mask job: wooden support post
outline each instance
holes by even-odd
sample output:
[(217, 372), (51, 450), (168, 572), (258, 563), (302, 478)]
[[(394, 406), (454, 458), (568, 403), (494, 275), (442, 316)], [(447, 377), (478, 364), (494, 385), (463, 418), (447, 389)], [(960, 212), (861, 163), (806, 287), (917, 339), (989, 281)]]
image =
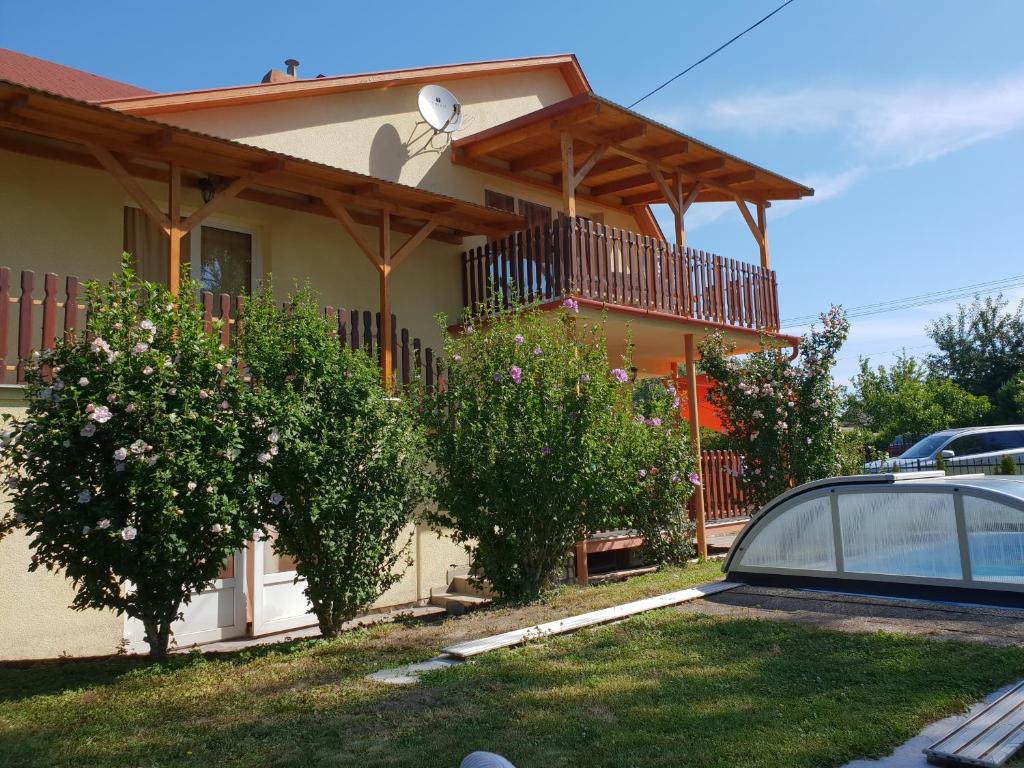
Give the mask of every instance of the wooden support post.
[(770, 269), (770, 260), (767, 231), (766, 211), (768, 204), (759, 204), (757, 207), (757, 224), (761, 234), (761, 238), (759, 242), (761, 267), (765, 269)]
[(380, 297), (380, 313), (381, 313), (379, 346), (382, 371), (382, 383), (386, 391), (390, 392), (392, 388), (392, 346), (391, 342), (392, 328), (389, 283), (392, 265), (391, 264), (392, 257), (390, 239), (391, 228), (390, 213), (382, 210), (381, 215), (379, 238), (379, 255), (381, 262), (379, 269)]
[(575, 172), (573, 148), (573, 138), (569, 133), (563, 132), (561, 138), (563, 205), (565, 216), (576, 217), (576, 197)]
[(585, 535), (584, 538), (575, 545), (575, 571), (577, 584), (581, 586), (587, 586), (589, 577), (588, 562), (587, 543)]
[(699, 425), (699, 415), (696, 370), (695, 346), (693, 334), (686, 334), (684, 338), (684, 345), (687, 377), (689, 422), (690, 434), (697, 461), (697, 472), (700, 478), (701, 485), (695, 490), (696, 496), (696, 530), (698, 557), (705, 560), (707, 556), (706, 526), (703, 484), (705, 480), (702, 473)]
[(177, 295), (180, 290), (181, 264), (181, 242), (184, 234), (180, 212), (181, 194), (181, 167), (172, 163), (169, 167), (168, 201), (169, 237), (168, 266), (168, 286), (171, 293)]

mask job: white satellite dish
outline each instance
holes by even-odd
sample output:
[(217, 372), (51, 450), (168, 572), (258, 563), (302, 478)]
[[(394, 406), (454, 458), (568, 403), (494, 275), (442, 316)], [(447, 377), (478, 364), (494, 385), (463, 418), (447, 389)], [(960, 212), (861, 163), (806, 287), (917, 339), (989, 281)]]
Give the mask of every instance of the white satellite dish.
[(461, 127), (462, 117), (461, 105), (453, 94), (444, 87), (437, 85), (427, 85), (420, 90), (418, 96), (418, 106), (423, 119), (437, 132), (453, 133)]

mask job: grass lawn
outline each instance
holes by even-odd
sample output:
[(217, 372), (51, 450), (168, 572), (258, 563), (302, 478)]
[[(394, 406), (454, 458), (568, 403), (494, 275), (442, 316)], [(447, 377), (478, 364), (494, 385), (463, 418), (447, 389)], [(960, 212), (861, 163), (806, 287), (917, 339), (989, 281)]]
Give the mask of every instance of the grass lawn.
[(488, 655), (463, 667), (429, 675), (416, 687), (394, 688), (366, 682), (367, 672), (429, 657), (444, 643), (679, 588), (716, 577), (717, 563), (586, 590), (566, 588), (539, 606), (491, 611), (433, 625), (390, 625), (355, 631), (331, 643), (303, 641), (219, 657), (181, 656), (159, 667), (128, 658), (0, 666), (0, 764), (7, 766), (378, 766), (453, 767), (473, 748), (504, 752), (518, 766), (743, 766), (838, 766), (850, 758), (885, 754), (930, 721), (953, 712), (1024, 673), (1024, 649), (948, 643), (887, 635), (849, 635), (789, 624), (702, 617), (665, 609), (610, 626)]

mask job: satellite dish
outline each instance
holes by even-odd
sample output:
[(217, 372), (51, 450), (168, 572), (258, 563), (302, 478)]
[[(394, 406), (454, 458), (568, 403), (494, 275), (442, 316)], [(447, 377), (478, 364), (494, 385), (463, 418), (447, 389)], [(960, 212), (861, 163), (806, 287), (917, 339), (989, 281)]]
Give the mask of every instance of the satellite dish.
[(427, 85), (420, 90), (418, 96), (418, 106), (423, 119), (437, 132), (453, 133), (461, 127), (462, 117), (461, 105), (453, 94), (444, 87), (437, 85)]

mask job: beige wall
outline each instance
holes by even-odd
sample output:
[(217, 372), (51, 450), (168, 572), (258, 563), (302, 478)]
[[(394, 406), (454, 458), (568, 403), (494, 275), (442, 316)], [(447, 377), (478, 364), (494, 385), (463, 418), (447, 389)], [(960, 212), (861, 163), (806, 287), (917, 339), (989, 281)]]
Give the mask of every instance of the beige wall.
[[(418, 85), (370, 91), (362, 91), (158, 115), (161, 121), (443, 194), (483, 205), (485, 188), (561, 209), (560, 195), (452, 164), (446, 135), (435, 135), (423, 122), (417, 108)], [(453, 80), (449, 85), (463, 104), (463, 127), (455, 136), (467, 136), (572, 96), (562, 76), (553, 70)], [(603, 214), (606, 224), (636, 230), (635, 218), (624, 211), (581, 202), (577, 213), (587, 216)]]
[[(75, 593), (72, 584), (62, 573), (47, 572), (44, 568), (33, 572), (27, 571), (31, 555), (28, 538), (23, 531), (15, 531), (0, 540), (0, 660), (58, 657), (62, 655), (79, 656), (106, 655), (117, 651), (123, 635), (124, 619), (113, 612), (96, 610), (74, 611), (69, 609)], [(0, 412), (21, 416), (25, 410), (21, 387), (0, 387)], [(2, 500), (3, 512), (9, 510), (9, 503)]]

